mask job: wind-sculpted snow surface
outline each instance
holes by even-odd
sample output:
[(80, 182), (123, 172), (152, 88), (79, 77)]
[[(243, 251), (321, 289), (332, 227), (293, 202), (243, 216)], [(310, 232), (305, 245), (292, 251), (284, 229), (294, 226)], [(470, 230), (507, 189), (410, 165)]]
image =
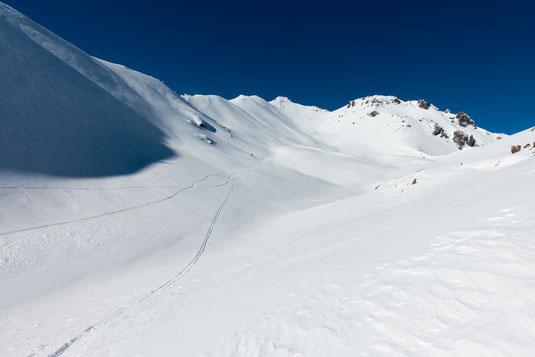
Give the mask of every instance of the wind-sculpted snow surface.
[(90, 56), (0, 2), (0, 198), (0, 356), (496, 356), (532, 356), (535, 349), (535, 189), (535, 128), (511, 136), (492, 134), (478, 127), (468, 114), (443, 111), (422, 100), (406, 101), (390, 96), (373, 96), (355, 100), (334, 111), (296, 104), (281, 96), (270, 102), (256, 96), (240, 96), (231, 100), (211, 95), (178, 95), (158, 79)]
[(535, 321), (533, 293), (535, 289), (533, 276), (535, 251), (532, 240), (524, 232), (513, 229), (499, 230), (479, 230), (454, 232), (431, 241), (432, 247), (411, 255), (406, 259), (382, 265), (358, 278), (358, 284), (342, 286), (331, 284), (302, 298), (298, 304), (280, 307), (261, 316), (223, 340), (213, 354), (220, 356), (292, 356), (296, 355), (313, 356), (335, 355), (340, 356), (443, 356), (466, 355), (505, 356), (511, 354), (529, 356), (535, 348)]

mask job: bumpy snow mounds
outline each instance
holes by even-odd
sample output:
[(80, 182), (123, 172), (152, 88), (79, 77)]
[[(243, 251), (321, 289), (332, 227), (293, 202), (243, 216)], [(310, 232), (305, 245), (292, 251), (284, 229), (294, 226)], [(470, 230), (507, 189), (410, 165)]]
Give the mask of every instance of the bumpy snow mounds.
[(302, 298), (299, 303), (277, 309), (265, 314), (222, 341), (213, 354), (229, 356), (275, 355), (335, 355), (339, 356), (374, 355), (402, 356), (407, 355), (506, 355), (514, 351), (520, 355), (529, 355), (535, 346), (535, 335), (532, 329), (535, 324), (535, 317), (526, 304), (534, 306), (530, 295), (533, 291), (532, 271), (535, 267), (532, 259), (535, 255), (533, 244), (526, 236), (513, 230), (505, 232), (477, 230), (450, 233), (431, 242), (432, 247), (412, 255), (408, 258), (379, 266), (370, 273), (363, 275), (357, 285), (341, 286), (333, 284)]
[(478, 127), (467, 114), (442, 111), (423, 100), (405, 101), (388, 95), (359, 98), (334, 111), (296, 104), (281, 96), (270, 102), (254, 95), (227, 100), (218, 96), (178, 95), (158, 79), (90, 56), (0, 2), (0, 122), (0, 292), (0, 336), (0, 356), (360, 356), (531, 356), (535, 346), (535, 248), (535, 189), (535, 128), (510, 136), (492, 134)]

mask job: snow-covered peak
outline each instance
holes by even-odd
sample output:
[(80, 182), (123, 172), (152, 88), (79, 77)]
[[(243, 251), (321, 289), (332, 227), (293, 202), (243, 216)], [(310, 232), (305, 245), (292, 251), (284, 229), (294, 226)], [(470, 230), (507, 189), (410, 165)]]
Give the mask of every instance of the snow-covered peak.
[(278, 108), (282, 109), (286, 109), (293, 108), (293, 110), (308, 111), (328, 113), (329, 111), (318, 107), (316, 106), (309, 106), (296, 103), (292, 101), (288, 98), (286, 97), (280, 96), (269, 102), (272, 105)]
[(280, 108), (281, 107), (291, 105), (301, 105), (297, 103), (295, 103), (288, 98), (288, 97), (283, 96), (279, 96), (277, 97), (268, 103)]
[(292, 100), (285, 96), (277, 96), (276, 98), (269, 102), (271, 104), (276, 106), (291, 105), (296, 105), (305, 106), (298, 103), (293, 102)]
[(373, 96), (368, 96), (360, 98), (350, 101), (346, 107), (348, 108), (357, 105), (376, 105), (374, 106), (393, 104), (400, 104), (402, 101), (395, 96), (385, 95), (371, 95)]
[(288, 97), (283, 96), (279, 96), (277, 97), (270, 102), (274, 103), (277, 103), (292, 102)]
[(267, 101), (259, 96), (257, 95), (246, 95), (240, 94), (242, 95), (239, 95), (235, 98), (230, 100), (230, 102), (240, 102), (247, 101), (252, 102), (250, 101), (262, 103), (267, 103)]
[(426, 110), (438, 110), (438, 108), (424, 99), (404, 101), (399, 98), (395, 96), (387, 95), (374, 95), (372, 96), (368, 96), (349, 101), (347, 105), (341, 108), (349, 109), (356, 106), (365, 107), (380, 107), (394, 105), (398, 105), (402, 104), (420, 108)]

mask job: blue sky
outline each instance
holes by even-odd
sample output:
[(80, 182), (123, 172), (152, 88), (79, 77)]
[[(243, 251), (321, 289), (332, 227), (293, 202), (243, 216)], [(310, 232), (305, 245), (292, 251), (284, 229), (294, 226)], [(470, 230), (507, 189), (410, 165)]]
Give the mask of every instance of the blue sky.
[(478, 125), (492, 131), (513, 133), (535, 125), (533, 110), (535, 103), (535, 6), (529, 2), (467, 1), (312, 1), (149, 1), (103, 0), (82, 1), (60, 0), (3, 0), (37, 22), (94, 56), (124, 65), (159, 78), (178, 93), (199, 94), (216, 94), (229, 99), (241, 94), (255, 94), (269, 100), (279, 95), (288, 97), (298, 103), (314, 105), (328, 109), (335, 109), (358, 97), (375, 94), (395, 95), (405, 100), (424, 98), (443, 109), (448, 108), (455, 112), (464, 110), (473, 117)]

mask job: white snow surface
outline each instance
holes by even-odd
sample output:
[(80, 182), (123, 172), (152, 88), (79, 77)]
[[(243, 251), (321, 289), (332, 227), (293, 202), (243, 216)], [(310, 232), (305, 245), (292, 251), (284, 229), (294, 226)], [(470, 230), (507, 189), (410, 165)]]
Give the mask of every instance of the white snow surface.
[[(177, 95), (161, 81), (128, 68), (91, 57), (0, 2), (0, 80), (1, 97), (0, 216), (0, 356), (532, 356), (535, 347), (535, 127), (511, 136), (491, 133), (473, 125), (461, 126), (453, 114), (390, 96), (373, 96), (355, 100), (335, 111), (300, 105), (282, 96), (269, 102), (257, 96), (240, 96), (232, 100), (206, 95)], [(474, 138), (477, 146), (459, 149), (452, 139), (456, 130)], [(443, 128), (444, 135), (433, 135), (436, 126)], [(511, 145), (522, 149), (512, 155)]]

